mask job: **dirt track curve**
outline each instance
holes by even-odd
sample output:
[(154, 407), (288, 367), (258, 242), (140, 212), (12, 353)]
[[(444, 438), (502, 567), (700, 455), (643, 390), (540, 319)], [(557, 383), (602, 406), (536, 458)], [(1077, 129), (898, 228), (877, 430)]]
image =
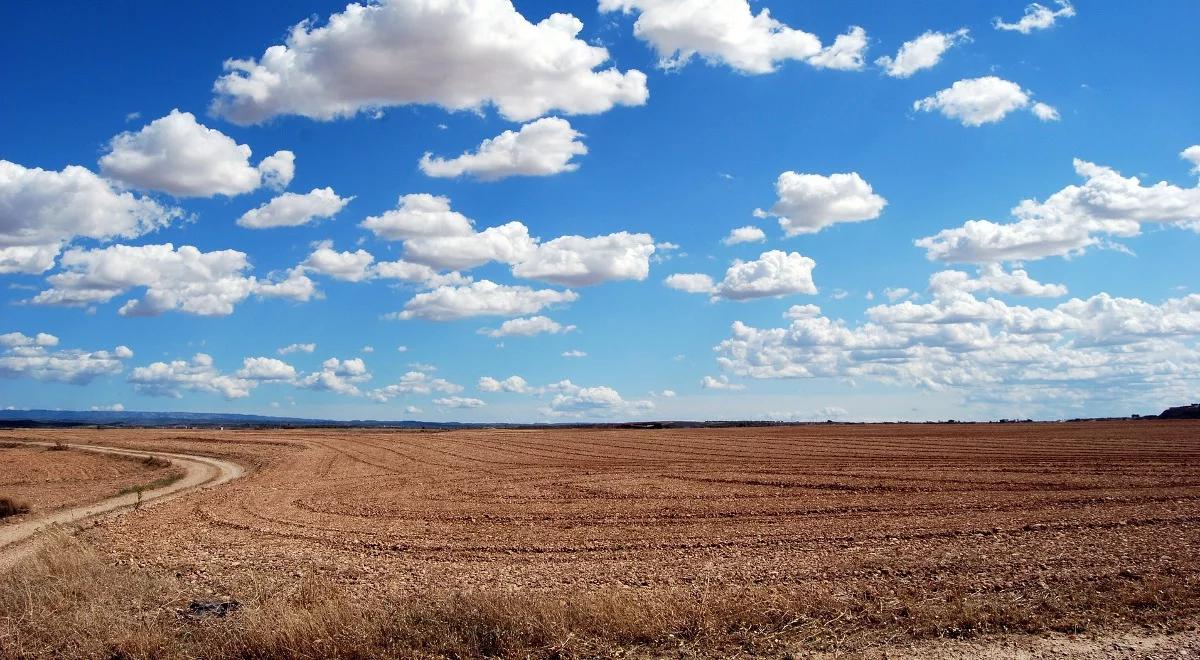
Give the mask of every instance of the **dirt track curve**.
[[(246, 472), (242, 466), (230, 461), (204, 456), (153, 451), (145, 451), (80, 444), (68, 444), (71, 449), (98, 453), (137, 457), (156, 457), (166, 459), (186, 471), (183, 477), (163, 487), (143, 492), (140, 506), (147, 506), (168, 500), (199, 488), (216, 486), (241, 477)], [(0, 526), (0, 569), (6, 568), (35, 548), (37, 543), (28, 542), (47, 528), (79, 522), (118, 512), (138, 505), (139, 499), (137, 493), (129, 493), (86, 504), (59, 510), (13, 525)], [(51, 443), (35, 442), (23, 442), (33, 446), (50, 446)]]

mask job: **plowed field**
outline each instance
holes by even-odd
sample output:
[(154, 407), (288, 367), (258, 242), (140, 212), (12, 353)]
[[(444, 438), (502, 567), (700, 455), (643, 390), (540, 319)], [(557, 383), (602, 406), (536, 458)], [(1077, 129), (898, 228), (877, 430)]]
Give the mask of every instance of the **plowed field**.
[(918, 637), (1046, 628), (1068, 631), (1098, 623), (1184, 620), (1200, 611), (1200, 423), (1143, 421), (1040, 424), (934, 425), (828, 425), (793, 427), (677, 430), (478, 430), (437, 433), (372, 431), (49, 431), (27, 435), (232, 457), (257, 469), (237, 482), (104, 523), (84, 536), (108, 555), (231, 595), (246, 589), (247, 574), (279, 584), (310, 575), (324, 576), (360, 598), (438, 592), (503, 592), (569, 598), (585, 594), (701, 593), (718, 601), (729, 592), (804, 593), (846, 604), (864, 624)]
[(79, 451), (55, 451), (43, 446), (11, 446), (0, 448), (0, 495), (29, 503), (32, 517), (69, 506), (88, 503), (115, 495), (121, 491), (171, 478), (181, 473), (178, 469), (162, 464), (149, 464), (137, 459)]

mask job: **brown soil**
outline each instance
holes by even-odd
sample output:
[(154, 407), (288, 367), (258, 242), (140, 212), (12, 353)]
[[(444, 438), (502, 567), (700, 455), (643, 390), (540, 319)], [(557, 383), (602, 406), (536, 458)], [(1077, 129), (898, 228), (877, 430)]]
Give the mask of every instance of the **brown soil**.
[[(29, 515), (36, 515), (64, 508), (88, 503), (115, 495), (124, 490), (178, 477), (182, 472), (168, 464), (158, 463), (148, 464), (142, 460), (83, 451), (53, 451), (41, 446), (15, 446), (0, 449), (0, 495), (28, 503), (30, 507)], [(4, 523), (15, 522), (19, 517), (5, 518)]]
[[(633, 611), (694, 615), (713, 627), (701, 643), (692, 629), (644, 631), (628, 638), (648, 648), (701, 649), (734, 639), (740, 654), (900, 648), (912, 641), (1055, 631), (1077, 636), (1104, 629), (1120, 635), (1174, 632), (1200, 613), (1200, 423), (1143, 421), (1054, 424), (820, 426), (752, 429), (467, 431), (442, 433), (370, 431), (45, 431), (21, 435), (230, 457), (258, 469), (243, 479), (99, 525), (82, 537), (106, 556), (143, 571), (177, 576), (184, 590), (246, 598), (319, 578), (356, 603), (386, 599), (435, 600), (443, 595), (510, 599), (547, 620), (558, 610), (611, 613), (616, 602)], [(606, 635), (600, 615), (571, 625), (584, 637)]]

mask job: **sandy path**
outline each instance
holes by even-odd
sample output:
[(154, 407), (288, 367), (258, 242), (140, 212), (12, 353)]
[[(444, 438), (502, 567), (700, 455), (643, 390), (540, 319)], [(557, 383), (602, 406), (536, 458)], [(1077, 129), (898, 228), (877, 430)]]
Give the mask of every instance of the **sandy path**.
[[(145, 451), (79, 444), (68, 444), (74, 450), (138, 457), (157, 457), (166, 459), (185, 470), (185, 476), (165, 487), (143, 492), (141, 502), (143, 507), (163, 502), (199, 488), (209, 488), (237, 479), (245, 473), (245, 469), (237, 463), (212, 457), (153, 451)], [(6, 568), (33, 550), (37, 543), (28, 542), (41, 531), (56, 525), (65, 525), (119, 512), (137, 505), (139, 497), (134, 493), (111, 497), (88, 504), (59, 510), (33, 519), (10, 525), (0, 525), (0, 568)], [(49, 446), (50, 443), (27, 442), (22, 444)]]

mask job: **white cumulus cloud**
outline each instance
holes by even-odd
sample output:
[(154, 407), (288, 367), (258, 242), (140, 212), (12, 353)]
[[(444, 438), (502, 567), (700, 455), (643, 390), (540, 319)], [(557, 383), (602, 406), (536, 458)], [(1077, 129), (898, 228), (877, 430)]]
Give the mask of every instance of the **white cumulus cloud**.
[(997, 16), (992, 23), (997, 30), (1014, 31), (1024, 34), (1029, 34), (1034, 31), (1047, 29), (1053, 27), (1059, 18), (1073, 17), (1076, 13), (1072, 4), (1067, 0), (1055, 0), (1059, 8), (1053, 9), (1039, 3), (1032, 3), (1027, 6), (1023, 15), (1016, 22), (1006, 22)]
[(60, 382), (81, 385), (86, 384), (100, 376), (115, 374), (123, 371), (124, 361), (133, 357), (133, 352), (125, 346), (119, 346), (112, 350), (88, 351), (73, 349), (51, 350), (59, 344), (59, 337), (46, 333), (38, 333), (32, 337), (16, 332), (0, 335), (0, 377), (13, 378), (24, 377), (44, 381)]
[(489, 392), (506, 392), (522, 394), (528, 393), (532, 391), (529, 385), (525, 379), (516, 375), (501, 380), (487, 376), (478, 378), (477, 386), (480, 391)]
[(183, 213), (177, 208), (164, 207), (151, 199), (116, 189), (109, 182), (83, 167), (71, 165), (58, 172), (31, 168), (0, 159), (0, 273), (40, 273), (50, 269), (63, 246), (76, 238), (89, 238), (104, 241), (119, 238), (135, 238), (166, 226)]
[(555, 394), (548, 404), (540, 409), (543, 414), (553, 417), (594, 417), (637, 416), (654, 409), (654, 403), (648, 400), (625, 400), (616, 389), (606, 386), (582, 387), (567, 379), (540, 389), (540, 391)]
[(789, 60), (805, 61), (816, 67), (842, 69), (858, 69), (862, 67), (862, 55), (867, 46), (865, 31), (855, 26), (824, 50), (820, 39), (813, 34), (787, 26), (771, 16), (768, 8), (754, 14), (747, 0), (600, 0), (599, 9), (603, 12), (639, 13), (634, 25), (634, 35), (652, 45), (659, 57), (659, 66), (668, 69), (681, 68), (697, 55), (710, 63), (722, 63), (742, 73), (761, 74), (774, 71), (781, 62)]
[(221, 316), (232, 313), (234, 306), (252, 295), (263, 297), (280, 297), (303, 301), (308, 300), (314, 293), (313, 283), (301, 273), (291, 271), (283, 281), (260, 280), (245, 274), (250, 265), (245, 253), (233, 250), (203, 252), (192, 246), (175, 247), (169, 244), (136, 246), (118, 245), (92, 250), (71, 249), (60, 259), (63, 270), (48, 277), (50, 288), (39, 293), (30, 301), (35, 304), (80, 306), (107, 302), (134, 289), (145, 288), (143, 298), (129, 300), (119, 310), (120, 315), (139, 316), (155, 315), (174, 310), (200, 315)]
[(464, 286), (443, 286), (430, 291), (417, 294), (405, 305), (404, 310), (392, 317), (402, 319), (422, 319), (440, 321), (456, 320), (476, 316), (514, 316), (536, 313), (547, 306), (572, 302), (578, 298), (578, 294), (570, 290), (561, 291), (549, 289), (536, 290), (528, 287), (497, 284), (489, 280), (480, 280)]
[(1023, 89), (1016, 83), (994, 76), (985, 76), (977, 78), (960, 80), (931, 96), (914, 102), (912, 109), (927, 112), (939, 112), (946, 117), (959, 120), (964, 126), (975, 127), (999, 121), (1015, 110), (1028, 109), (1041, 121), (1053, 121), (1059, 118), (1058, 110), (1040, 101), (1031, 105), (1032, 93)]
[(510, 336), (534, 336), (540, 334), (557, 334), (571, 332), (577, 328), (573, 325), (563, 325), (546, 316), (527, 317), (510, 319), (503, 322), (497, 329), (481, 329), (481, 333), (496, 338)]
[(108, 152), (99, 160), (102, 174), (137, 188), (165, 192), (178, 197), (208, 197), (216, 195), (232, 196), (253, 191), (266, 183), (278, 188), (286, 187), (294, 173), (294, 155), (288, 151), (281, 151), (266, 159), (257, 167), (250, 165), (251, 149), (246, 145), (240, 145), (223, 133), (199, 124), (193, 114), (176, 110), (150, 123), (137, 132), (124, 132), (111, 139)]
[(420, 159), (419, 168), (428, 176), (450, 178), (466, 174), (484, 180), (497, 180), (513, 176), (546, 176), (578, 170), (579, 164), (572, 158), (587, 154), (587, 148), (581, 140), (582, 134), (572, 128), (567, 120), (556, 117), (546, 117), (525, 125), (517, 131), (508, 130), (493, 138), (484, 140), (474, 152), (467, 152), (455, 158), (445, 159), (427, 153)]
[(435, 104), (453, 110), (478, 110), (490, 104), (511, 121), (531, 120), (556, 109), (567, 114), (596, 114), (618, 105), (642, 105), (648, 98), (645, 75), (637, 70), (598, 69), (610, 58), (607, 50), (576, 38), (584, 24), (571, 14), (556, 13), (535, 24), (530, 22), (507, 0), (385, 0), (369, 4), (352, 3), (319, 26), (307, 20), (292, 27), (283, 45), (270, 46), (258, 59), (232, 59), (225, 62), (227, 73), (216, 81), (212, 111), (238, 124), (257, 123), (281, 114), (297, 114), (321, 120), (352, 116), (360, 111), (409, 104)]
[(947, 33), (928, 31), (913, 39), (903, 43), (895, 57), (882, 56), (874, 62), (883, 68), (888, 76), (899, 78), (908, 78), (918, 71), (936, 66), (945, 52), (954, 46), (970, 41), (969, 31), (966, 27), (953, 32)]
[(222, 373), (216, 368), (210, 354), (198, 353), (190, 360), (177, 360), (169, 362), (155, 362), (147, 366), (135, 368), (127, 378), (137, 392), (149, 395), (181, 398), (184, 391), (215, 393), (229, 400), (248, 397), (258, 381)]
[(779, 250), (773, 250), (762, 253), (758, 259), (749, 261), (735, 260), (728, 269), (722, 281), (714, 282), (712, 278), (703, 274), (675, 274), (664, 280), (667, 286), (690, 293), (709, 293), (712, 300), (725, 299), (743, 301), (766, 297), (777, 297), (796, 294), (817, 294), (817, 289), (812, 278), (815, 261), (796, 252), (787, 253)]
[(447, 197), (421, 193), (404, 195), (399, 198), (397, 208), (386, 212), (381, 215), (368, 217), (359, 225), (379, 237), (388, 240), (402, 240), (427, 237), (467, 236), (474, 233), (473, 222), (464, 215), (451, 210), (450, 201)]
[(762, 229), (751, 225), (733, 229), (722, 241), (725, 245), (735, 245), (744, 243), (761, 242), (765, 240), (766, 236)]
[(324, 187), (304, 194), (284, 193), (261, 206), (246, 212), (237, 220), (237, 224), (242, 227), (258, 229), (301, 226), (309, 223), (316, 219), (329, 218), (341, 211), (353, 198), (349, 197), (345, 198), (339, 197), (331, 187)]
[(857, 172), (837, 173), (827, 176), (816, 174), (802, 174), (787, 170), (778, 176), (776, 183), (777, 202), (767, 211), (756, 209), (754, 213), (756, 217), (777, 217), (780, 226), (788, 236), (815, 233), (834, 224), (846, 222), (859, 222), (878, 218), (887, 203), (886, 199), (874, 192), (871, 186)]
[(1075, 159), (1074, 171), (1085, 180), (1082, 184), (1066, 186), (1041, 202), (1032, 199), (1024, 200), (1013, 209), (1014, 222), (998, 223), (987, 220), (968, 220), (964, 224), (915, 241), (931, 260), (980, 264), (1005, 261), (1028, 261), (1054, 256), (1066, 256), (1079, 254), (1112, 238), (1127, 238), (1139, 235), (1143, 224), (1162, 223), (1200, 232), (1200, 186), (1185, 188), (1162, 182), (1145, 187), (1137, 177), (1124, 177), (1115, 169)]
[(512, 271), (515, 277), (538, 280), (565, 286), (587, 286), (614, 280), (645, 280), (649, 271), (649, 260), (655, 249), (654, 241), (649, 234), (622, 232), (597, 237), (563, 236), (538, 244), (535, 248), (514, 264)]
[(258, 381), (291, 381), (296, 377), (297, 373), (294, 367), (280, 359), (265, 357), (246, 357), (243, 362), (243, 367), (235, 374), (239, 378)]

